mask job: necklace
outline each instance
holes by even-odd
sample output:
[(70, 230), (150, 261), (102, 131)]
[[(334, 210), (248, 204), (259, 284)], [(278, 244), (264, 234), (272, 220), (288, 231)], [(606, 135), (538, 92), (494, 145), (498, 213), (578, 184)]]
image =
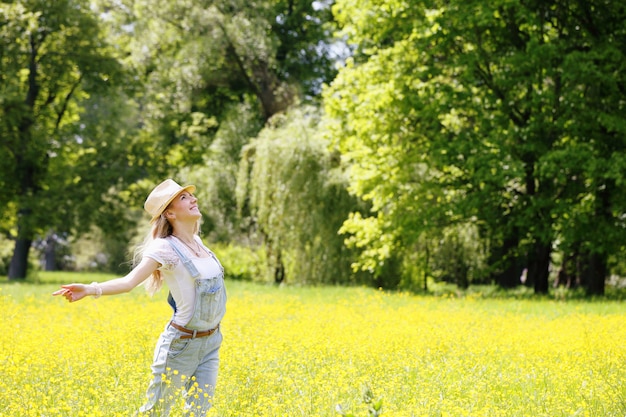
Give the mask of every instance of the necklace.
[(178, 236), (176, 235), (172, 235), (174, 236), (186, 246), (198, 257), (200, 257), (201, 253), (201, 250), (199, 245), (197, 241), (194, 240), (196, 248), (195, 249), (189, 244), (184, 240)]

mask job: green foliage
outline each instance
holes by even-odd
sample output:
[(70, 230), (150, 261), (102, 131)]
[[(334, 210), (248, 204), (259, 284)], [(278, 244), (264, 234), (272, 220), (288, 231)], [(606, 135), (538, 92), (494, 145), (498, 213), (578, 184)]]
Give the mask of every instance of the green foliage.
[(514, 4), (508, 1), (410, 3), (387, 0), (380, 2), (338, 0), (333, 8), (343, 34), (356, 52), (325, 92), (325, 107), (332, 124), (333, 139), (350, 169), (350, 189), (359, 197), (372, 203), (374, 212), (369, 219), (352, 218), (345, 226), (353, 244), (368, 247), (361, 267), (381, 264), (389, 254), (413, 250), (424, 234), (429, 239), (457, 224), (474, 224), (480, 231), (478, 247), (489, 250), (491, 266), (504, 270), (519, 261), (529, 266), (529, 277), (538, 292), (546, 292), (551, 248), (576, 255), (588, 268), (588, 284), (597, 292), (606, 275), (606, 255), (618, 252), (625, 245), (620, 217), (625, 208), (619, 186), (624, 173), (621, 155), (625, 150), (624, 134), (623, 68), (624, 8), (602, 2)]
[(0, 275), (5, 277), (8, 273), (8, 270), (11, 257), (13, 252), (14, 246), (12, 242), (0, 236)]
[[(23, 278), (27, 272), (26, 263), (31, 242), (39, 235), (44, 237), (50, 230), (66, 232), (76, 227), (81, 213), (94, 213), (100, 205), (99, 195), (112, 185), (106, 182), (109, 170), (99, 171), (96, 154), (101, 151), (101, 161), (115, 161), (120, 154), (119, 147), (111, 145), (107, 153), (107, 135), (92, 137), (95, 130), (84, 115), (89, 111), (94, 118), (112, 115), (95, 105), (102, 94), (113, 91), (119, 93), (119, 87), (127, 81), (116, 50), (104, 41), (99, 22), (89, 9), (89, 2), (64, 0), (52, 4), (37, 1), (5, 3), (0, 7), (0, 38), (5, 46), (0, 51), (0, 83), (2, 90), (0, 105), (0, 130), (2, 154), (6, 156), (2, 165), (0, 205), (13, 221), (0, 224), (2, 232), (16, 239), (16, 248), (9, 273), (15, 278)], [(116, 120), (103, 120), (103, 131)], [(89, 165), (88, 173), (81, 169)], [(117, 171), (116, 179), (124, 173)]]
[[(216, 240), (246, 239), (238, 222), (233, 192), (240, 151), (244, 144), (258, 133), (265, 120), (299, 98), (311, 101), (319, 92), (319, 84), (330, 79), (335, 72), (325, 45), (332, 34), (330, 9), (321, 3), (272, 1), (250, 3), (230, 0), (217, 2), (157, 1), (66, 0), (53, 3), (37, 1), (5, 3), (0, 7), (0, 82), (0, 150), (10, 156), (0, 161), (0, 206), (7, 213), (0, 222), (0, 231), (14, 237), (19, 233), (26, 249), (34, 237), (56, 231), (87, 234), (95, 223), (101, 228), (107, 241), (127, 242), (135, 229), (127, 226), (140, 218), (141, 199), (155, 182), (167, 176), (196, 181), (207, 197), (205, 230)], [(127, 245), (111, 244), (108, 259), (120, 261)]]
[(142, 77), (143, 123), (152, 140), (163, 144), (169, 154), (162, 160), (170, 165), (199, 164), (225, 114), (236, 104), (254, 102), (254, 111), (266, 120), (302, 97), (309, 98), (319, 94), (319, 84), (330, 79), (335, 72), (329, 57), (330, 52), (320, 47), (331, 37), (332, 16), (328, 7), (315, 7), (311, 2), (271, 0), (250, 3), (237, 0), (209, 1), (137, 1), (127, 4), (116, 1), (98, 0), (99, 8), (117, 28), (114, 34), (120, 43), (128, 50), (130, 62)]
[(464, 289), (468, 288), (470, 284), (484, 282), (488, 275), (486, 269), (487, 253), (485, 253), (485, 243), (480, 238), (477, 228), (472, 224), (458, 225), (443, 230), (439, 238), (433, 246), (430, 268), (432, 276), (439, 280), (453, 283)]
[[(261, 1), (67, 0), (51, 2), (33, 0), (0, 4), (0, 209), (0, 232), (17, 243), (14, 258), (26, 265), (30, 243), (51, 233), (88, 234), (100, 227), (101, 243), (93, 252), (107, 254), (103, 267), (124, 269), (128, 242), (138, 233), (132, 225), (144, 216), (140, 206), (150, 187), (165, 176), (197, 184), (204, 217), (203, 235), (212, 242), (234, 242), (234, 248), (264, 244), (269, 270), (299, 282), (364, 282), (386, 288), (426, 288), (430, 279), (444, 279), (463, 287), (480, 281), (517, 285), (520, 268), (529, 268), (529, 283), (538, 292), (547, 292), (550, 260), (555, 260), (593, 295), (604, 292), (604, 277), (623, 270), (625, 238), (626, 119), (624, 109), (624, 9), (619, 2), (517, 2), (364, 0), (327, 2), (268, 0)], [(333, 63), (345, 42), (352, 55), (338, 73)], [(317, 104), (324, 83), (324, 117), (298, 103)], [(249, 265), (236, 275), (249, 276), (258, 273)]]
[(198, 187), (196, 194), (200, 201), (200, 205), (203, 215), (202, 231), (205, 238), (213, 242), (234, 242), (238, 245), (248, 245), (248, 237), (245, 225), (241, 225), (237, 207), (236, 194), (237, 180), (241, 151), (248, 141), (258, 133), (262, 126), (259, 116), (252, 108), (251, 103), (244, 103), (237, 105), (233, 105), (229, 111), (224, 113), (224, 117), (216, 133), (215, 138), (208, 151), (204, 156), (205, 160), (202, 166), (186, 167), (180, 170), (179, 175)]
[(224, 267), (226, 278), (238, 281), (246, 281), (263, 282), (265, 275), (264, 267), (266, 262), (264, 253), (262, 249), (256, 249), (246, 246), (237, 246), (232, 244), (224, 245), (217, 244), (210, 246)]
[[(153, 180), (139, 183), (131, 189), (132, 194), (146, 194), (150, 185), (166, 176), (196, 184), (204, 217), (203, 232), (210, 241), (247, 243), (250, 238), (245, 224), (240, 225), (234, 193), (241, 150), (250, 139), (256, 136), (267, 119), (300, 98), (308, 100), (319, 93), (319, 83), (327, 80), (336, 72), (328, 57), (329, 52), (319, 48), (331, 34), (329, 28), (332, 18), (328, 7), (315, 7), (309, 2), (266, 1), (249, 3), (236, 0), (218, 1), (144, 1), (124, 2), (100, 0), (94, 2), (96, 12), (108, 23), (111, 29), (107, 36), (127, 52), (126, 65), (136, 73), (139, 84), (132, 98), (138, 110), (135, 122), (141, 129), (133, 138), (138, 157), (137, 164), (146, 178)], [(131, 205), (137, 206), (137, 201), (127, 201)]]
[(334, 157), (328, 150), (326, 141), (322, 138), (317, 129), (319, 117), (315, 108), (303, 107), (275, 117), (270, 126), (263, 130), (256, 139), (244, 148), (237, 191), (237, 200), (243, 216), (249, 216), (248, 220), (266, 247), (269, 273), (286, 265), (288, 280), (303, 283), (334, 283), (352, 276), (350, 272), (351, 252), (344, 247), (343, 240), (337, 233), (341, 224), (349, 212), (358, 207), (353, 199), (348, 196), (341, 176), (335, 169)]

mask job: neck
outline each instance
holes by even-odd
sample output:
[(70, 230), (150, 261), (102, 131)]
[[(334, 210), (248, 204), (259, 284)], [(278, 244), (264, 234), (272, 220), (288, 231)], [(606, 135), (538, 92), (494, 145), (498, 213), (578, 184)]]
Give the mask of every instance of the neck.
[(188, 242), (193, 242), (195, 233), (194, 232), (194, 225), (190, 225), (190, 226), (178, 224), (178, 225), (173, 226), (172, 234), (175, 236)]

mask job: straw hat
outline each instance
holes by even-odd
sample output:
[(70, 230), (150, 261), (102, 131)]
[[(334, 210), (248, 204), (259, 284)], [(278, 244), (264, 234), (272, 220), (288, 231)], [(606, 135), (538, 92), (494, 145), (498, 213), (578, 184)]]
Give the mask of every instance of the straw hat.
[(154, 188), (147, 198), (144, 204), (144, 208), (152, 217), (150, 223), (153, 223), (167, 207), (172, 200), (179, 194), (184, 191), (187, 191), (192, 194), (196, 189), (195, 185), (188, 185), (184, 187), (181, 186), (172, 179), (167, 179)]

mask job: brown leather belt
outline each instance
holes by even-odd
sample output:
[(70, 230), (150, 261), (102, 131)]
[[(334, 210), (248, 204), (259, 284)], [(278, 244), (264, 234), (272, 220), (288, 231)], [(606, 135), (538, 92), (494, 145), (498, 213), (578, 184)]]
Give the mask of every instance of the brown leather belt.
[(200, 331), (188, 329), (173, 322), (170, 322), (170, 326), (174, 327), (176, 329), (187, 334), (181, 336), (180, 339), (192, 339), (210, 336), (214, 333), (219, 329), (219, 325), (212, 329), (204, 331)]

